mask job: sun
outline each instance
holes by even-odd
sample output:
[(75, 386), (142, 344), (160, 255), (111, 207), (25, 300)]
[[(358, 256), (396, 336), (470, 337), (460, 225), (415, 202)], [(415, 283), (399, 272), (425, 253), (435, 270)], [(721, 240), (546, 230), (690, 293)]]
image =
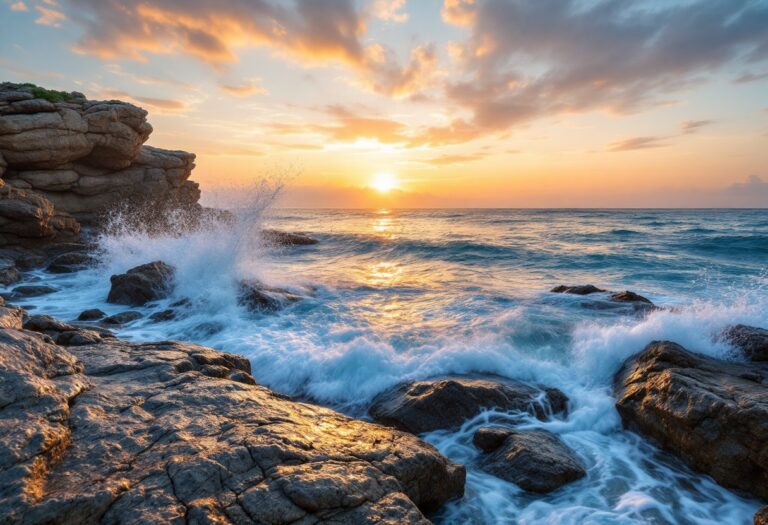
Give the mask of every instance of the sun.
[(379, 173), (373, 176), (371, 183), (371, 187), (377, 191), (381, 193), (386, 193), (396, 188), (397, 186), (397, 180), (395, 176), (391, 173), (383, 172), (384, 173)]

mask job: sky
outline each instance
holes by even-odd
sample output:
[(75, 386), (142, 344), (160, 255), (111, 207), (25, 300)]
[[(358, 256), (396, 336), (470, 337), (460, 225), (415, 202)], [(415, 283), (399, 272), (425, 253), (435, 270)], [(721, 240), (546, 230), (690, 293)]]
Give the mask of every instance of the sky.
[(768, 207), (768, 0), (0, 0), (0, 80), (32, 82), (49, 88), (79, 91), (94, 99), (124, 99), (146, 108), (155, 131), (148, 141), (154, 146), (191, 151), (198, 155), (193, 179), (201, 183), (204, 197), (235, 191), (265, 177), (285, 183), (280, 205), (296, 207)]

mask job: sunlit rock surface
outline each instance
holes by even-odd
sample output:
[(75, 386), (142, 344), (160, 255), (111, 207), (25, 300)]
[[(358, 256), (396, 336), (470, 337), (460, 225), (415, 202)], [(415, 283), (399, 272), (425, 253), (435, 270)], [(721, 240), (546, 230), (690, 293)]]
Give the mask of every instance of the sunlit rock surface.
[(768, 498), (768, 368), (757, 363), (748, 364), (728, 363), (691, 353), (679, 345), (669, 342), (654, 342), (638, 355), (628, 360), (615, 377), (616, 406), (627, 427), (652, 438), (664, 448), (676, 453), (694, 468), (709, 475), (722, 485), (751, 492), (762, 499)]
[[(44, 198), (50, 208), (60, 214), (70, 214), (82, 223), (92, 223), (115, 205), (183, 207), (197, 204), (200, 194), (198, 185), (188, 180), (194, 165), (195, 154), (143, 146), (152, 132), (146, 111), (129, 103), (118, 101), (89, 101), (80, 93), (51, 92), (30, 85), (2, 83), (0, 87), (0, 174), (8, 185)], [(8, 230), (0, 223), (0, 235)], [(41, 228), (45, 228), (45, 222), (41, 216)]]
[(348, 418), (328, 409), (292, 401), (254, 384), (248, 360), (195, 345), (168, 342), (133, 344), (105, 337), (98, 343), (63, 347), (53, 343), (52, 337), (80, 329), (40, 315), (26, 324), (44, 333), (22, 330), (20, 311), (4, 307), (0, 316), (0, 372), (0, 523), (319, 523), (429, 523), (422, 514), (463, 493), (464, 467), (450, 463), (432, 447), (409, 434)]

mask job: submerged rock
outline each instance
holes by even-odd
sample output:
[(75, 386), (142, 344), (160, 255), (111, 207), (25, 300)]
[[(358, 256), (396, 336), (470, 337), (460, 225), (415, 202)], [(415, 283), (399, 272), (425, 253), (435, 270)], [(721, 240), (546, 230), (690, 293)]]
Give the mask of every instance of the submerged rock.
[(247, 359), (194, 345), (167, 342), (136, 344), (115, 340), (64, 348), (51, 343), (46, 336), (20, 329), (0, 329), (0, 372), (4, 382), (0, 392), (0, 522), (9, 524), (90, 523), (333, 523), (428, 524), (422, 512), (436, 510), (444, 501), (463, 495), (464, 467), (450, 463), (432, 446), (407, 433), (346, 417), (326, 408), (294, 402), (254, 384)]
[(614, 293), (610, 296), (610, 300), (614, 302), (625, 303), (640, 303), (649, 305), (653, 305), (652, 301), (634, 292), (630, 291), (625, 291), (621, 292)]
[(540, 493), (549, 493), (568, 483), (584, 477), (587, 473), (576, 454), (553, 433), (543, 430), (520, 431), (508, 429), (488, 428), (481, 428), (474, 434), (473, 441), (477, 447), (486, 452), (479, 460), (479, 467), (495, 476), (515, 484), (528, 491)]
[(253, 280), (244, 280), (239, 283), (238, 301), (240, 305), (254, 312), (273, 312), (283, 308), (302, 299), (301, 296), (284, 289), (265, 286), (263, 283)]
[(87, 253), (78, 251), (79, 252), (69, 252), (58, 255), (51, 260), (47, 267), (47, 270), (52, 273), (73, 273), (81, 270), (92, 264), (94, 260), (93, 256)]
[(768, 330), (761, 328), (738, 324), (727, 328), (723, 333), (723, 337), (734, 346), (740, 350), (752, 361), (768, 361)]
[(133, 306), (141, 306), (148, 302), (169, 296), (172, 290), (172, 282), (175, 272), (173, 267), (161, 261), (156, 261), (130, 269), (127, 273), (110, 276), (111, 288), (107, 299), (109, 303)]
[(266, 229), (261, 232), (262, 239), (266, 244), (276, 246), (301, 246), (314, 245), (318, 243), (317, 240), (303, 233), (293, 233), (270, 229)]
[(381, 393), (373, 401), (368, 413), (377, 421), (416, 434), (442, 429), (455, 429), (485, 409), (495, 408), (506, 411), (519, 411), (531, 413), (542, 419), (551, 414), (566, 413), (568, 399), (559, 389), (542, 389), (516, 381), (499, 378), (491, 379), (447, 378), (400, 384)]
[(550, 290), (550, 292), (555, 293), (562, 293), (580, 295), (589, 295), (589, 294), (606, 292), (606, 290), (598, 288), (592, 285), (580, 285), (572, 286), (560, 285)]
[(130, 323), (143, 317), (142, 313), (137, 311), (125, 311), (105, 318), (101, 320), (101, 324), (116, 326)]
[(36, 297), (49, 294), (58, 291), (58, 288), (46, 285), (21, 285), (23, 286), (18, 286), (13, 289), (10, 297), (14, 299), (18, 299), (32, 297)]
[(614, 388), (617, 399), (616, 407), (626, 427), (654, 439), (661, 447), (676, 453), (692, 467), (709, 475), (724, 486), (749, 491), (764, 500), (768, 497), (768, 367), (730, 363), (694, 354), (673, 342), (653, 342), (643, 352), (627, 361), (615, 377)]

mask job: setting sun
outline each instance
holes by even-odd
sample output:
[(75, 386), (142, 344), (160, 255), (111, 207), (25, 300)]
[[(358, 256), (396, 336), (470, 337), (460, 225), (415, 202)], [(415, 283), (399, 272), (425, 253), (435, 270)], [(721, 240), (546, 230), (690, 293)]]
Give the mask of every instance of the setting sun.
[(377, 191), (381, 193), (386, 193), (396, 188), (397, 186), (397, 182), (396, 178), (393, 174), (389, 173), (379, 173), (374, 176), (371, 182), (371, 187)]

